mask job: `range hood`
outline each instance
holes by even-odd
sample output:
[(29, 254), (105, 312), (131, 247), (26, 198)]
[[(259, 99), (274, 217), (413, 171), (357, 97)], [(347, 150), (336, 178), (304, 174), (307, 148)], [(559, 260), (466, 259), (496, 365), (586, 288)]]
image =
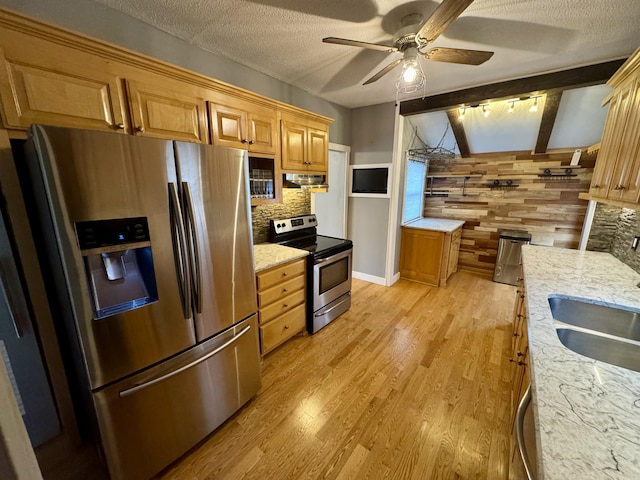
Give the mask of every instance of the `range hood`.
[(328, 188), (327, 180), (325, 175), (299, 174), (284, 174), (283, 188)]

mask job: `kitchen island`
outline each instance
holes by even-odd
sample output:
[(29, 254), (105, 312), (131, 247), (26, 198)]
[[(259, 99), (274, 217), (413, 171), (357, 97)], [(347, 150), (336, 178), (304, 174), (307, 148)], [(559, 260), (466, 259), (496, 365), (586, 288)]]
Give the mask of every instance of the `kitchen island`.
[(547, 480), (578, 478), (582, 480), (611, 478), (620, 479), (640, 479), (640, 373), (582, 356), (565, 347), (557, 337), (548, 300), (549, 295), (588, 299), (592, 302), (640, 309), (640, 275), (608, 253), (580, 251), (538, 246), (523, 246), (524, 281), (527, 294), (528, 328), (534, 413), (536, 430), (538, 477)]
[(400, 276), (405, 279), (419, 282), (435, 286), (445, 286), (447, 280), (457, 269), (462, 230), (464, 221), (435, 218), (421, 218), (402, 225), (400, 261)]

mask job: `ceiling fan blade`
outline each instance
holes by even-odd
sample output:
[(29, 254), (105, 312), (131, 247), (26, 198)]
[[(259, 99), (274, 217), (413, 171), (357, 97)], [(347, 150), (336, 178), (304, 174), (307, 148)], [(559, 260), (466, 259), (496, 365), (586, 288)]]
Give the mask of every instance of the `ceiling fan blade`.
[(458, 17), (474, 0), (443, 0), (431, 16), (426, 20), (415, 36), (422, 42), (431, 43), (446, 29), (448, 25)]
[(322, 40), (325, 43), (329, 43), (352, 46), (387, 52), (395, 52), (399, 50), (396, 47), (365, 42), (353, 40), (334, 37), (327, 37)]
[(473, 65), (480, 65), (488, 60), (493, 56), (495, 52), (452, 48), (435, 47), (429, 50), (425, 53), (425, 58), (432, 61)]
[(375, 82), (388, 73), (394, 68), (398, 65), (403, 62), (403, 58), (399, 58), (401, 59), (396, 60), (388, 65), (364, 82), (363, 85), (366, 85)]

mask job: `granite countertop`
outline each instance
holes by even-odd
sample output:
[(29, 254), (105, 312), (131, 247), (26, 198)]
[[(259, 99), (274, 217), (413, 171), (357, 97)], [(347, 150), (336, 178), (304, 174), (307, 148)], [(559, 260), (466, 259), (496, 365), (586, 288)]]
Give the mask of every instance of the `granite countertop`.
[(405, 227), (422, 229), (450, 233), (461, 227), (466, 222), (457, 220), (434, 218), (421, 218), (402, 225)]
[(612, 365), (577, 354), (562, 345), (555, 332), (548, 300), (550, 294), (588, 299), (598, 303), (614, 304), (640, 309), (640, 275), (608, 253), (579, 251), (548, 247), (526, 245), (522, 248), (528, 317), (528, 326), (534, 414), (536, 424), (538, 477), (547, 480), (564, 479), (640, 479), (640, 373)]
[(276, 244), (266, 243), (254, 245), (254, 259), (255, 271), (256, 273), (293, 260), (307, 256), (309, 252), (305, 250), (298, 249)]

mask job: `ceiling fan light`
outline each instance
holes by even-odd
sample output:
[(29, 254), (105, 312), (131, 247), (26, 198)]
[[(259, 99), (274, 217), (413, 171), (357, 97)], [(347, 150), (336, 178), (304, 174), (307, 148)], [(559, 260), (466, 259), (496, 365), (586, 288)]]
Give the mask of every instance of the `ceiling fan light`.
[(413, 83), (416, 79), (417, 75), (417, 71), (415, 67), (416, 66), (409, 64), (411, 65), (405, 65), (402, 76), (404, 81), (407, 83)]

